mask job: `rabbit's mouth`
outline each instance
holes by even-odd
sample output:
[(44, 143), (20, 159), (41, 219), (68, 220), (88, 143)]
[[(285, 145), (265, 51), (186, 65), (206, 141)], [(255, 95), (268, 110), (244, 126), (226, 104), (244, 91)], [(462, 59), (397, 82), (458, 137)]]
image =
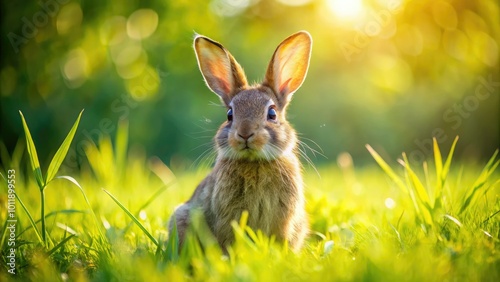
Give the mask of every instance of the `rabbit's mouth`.
[(240, 148), (236, 148), (237, 151), (244, 156), (260, 155), (259, 154), (259, 153), (261, 150), (256, 148), (253, 146), (247, 143), (242, 144), (238, 147)]
[(258, 161), (263, 160), (270, 161), (276, 159), (280, 153), (274, 151), (270, 149), (265, 145), (258, 147), (253, 144), (242, 144), (236, 148), (232, 147), (229, 151), (232, 153), (226, 154), (226, 156), (232, 159), (236, 159), (252, 161)]
[(229, 150), (225, 150), (225, 156), (232, 159), (237, 159), (256, 160), (267, 159), (264, 154), (262, 146), (257, 146), (251, 142), (233, 142), (235, 143), (230, 142)]
[(266, 159), (265, 155), (260, 151), (249, 147), (245, 147), (245, 148), (239, 150), (237, 154), (237, 155), (239, 159), (254, 160), (259, 160)]

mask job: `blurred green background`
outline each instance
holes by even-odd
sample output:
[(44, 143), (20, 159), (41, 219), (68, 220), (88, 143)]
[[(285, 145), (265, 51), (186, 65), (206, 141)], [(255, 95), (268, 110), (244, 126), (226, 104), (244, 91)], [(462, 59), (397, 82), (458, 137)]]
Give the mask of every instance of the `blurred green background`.
[(194, 33), (204, 34), (224, 44), (244, 68), (250, 81), (260, 82), (274, 49), (287, 36), (299, 30), (309, 30), (314, 41), (311, 63), (306, 81), (296, 94), (288, 113), (289, 120), (301, 135), (302, 140), (316, 150), (319, 145), (326, 157), (312, 158), (315, 163), (336, 161), (340, 152), (350, 152), (356, 165), (372, 161), (365, 148), (367, 142), (387, 157), (396, 158), (403, 150), (409, 154), (410, 160), (419, 161), (431, 156), (431, 139), (434, 135), (443, 148), (447, 148), (457, 134), (461, 137), (456, 157), (466, 159), (482, 159), (490, 157), (499, 144), (500, 127), (499, 76), (500, 8), (497, 0), (470, 1), (339, 0), (320, 0), (102, 1), (41, 0), (37, 1), (2, 1), (1, 16), (2, 26), (0, 76), (1, 90), (0, 97), (1, 139), (10, 152), (23, 135), (18, 109), (24, 113), (44, 164), (56, 151), (81, 109), (86, 108), (81, 123), (65, 164), (66, 169), (76, 169), (85, 159), (84, 148), (105, 134), (114, 136), (119, 121), (128, 119), (131, 146), (150, 156), (158, 156), (173, 168), (190, 166), (211, 147), (211, 139), (219, 125), (226, 117), (226, 110), (219, 106), (218, 98), (205, 87), (191, 46)]

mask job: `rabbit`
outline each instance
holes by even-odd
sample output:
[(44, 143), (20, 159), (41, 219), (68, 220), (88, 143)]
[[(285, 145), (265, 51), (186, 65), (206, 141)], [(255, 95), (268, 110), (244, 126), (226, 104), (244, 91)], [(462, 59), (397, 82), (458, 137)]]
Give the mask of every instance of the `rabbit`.
[(275, 51), (268, 65), (264, 80), (261, 84), (250, 86), (242, 68), (233, 57), (220, 43), (201, 35), (195, 36), (194, 47), (199, 68), (209, 89), (217, 94), (227, 109), (227, 119), (219, 128), (214, 139), (217, 156), (213, 169), (198, 186), (189, 200), (177, 207), (169, 222), (169, 234), (172, 234), (174, 221), (177, 226), (179, 245), (182, 246), (190, 221), (190, 213), (195, 209), (200, 210), (214, 236), (224, 251), (234, 240), (231, 222), (239, 220), (243, 211), (248, 211), (249, 215), (247, 225), (256, 231), (260, 230), (268, 236), (274, 235), (278, 241), (287, 243), (294, 252), (300, 250), (309, 231), (309, 225), (305, 207), (305, 201), (301, 166), (298, 156), (298, 141), (296, 133), (286, 119), (286, 109), (295, 91), (302, 85), (308, 70), (313, 39), (307, 31), (299, 31), (282, 41)]

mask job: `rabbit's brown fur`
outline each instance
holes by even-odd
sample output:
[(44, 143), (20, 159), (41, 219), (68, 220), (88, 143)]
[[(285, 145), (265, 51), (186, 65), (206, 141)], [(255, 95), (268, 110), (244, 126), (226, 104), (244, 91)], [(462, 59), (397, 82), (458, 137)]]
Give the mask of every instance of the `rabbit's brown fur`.
[[(200, 69), (210, 89), (217, 94), (228, 108), (228, 120), (221, 125), (215, 137), (217, 159), (213, 170), (199, 185), (190, 199), (176, 209), (174, 214), (181, 245), (190, 221), (190, 212), (194, 209), (201, 210), (208, 225), (221, 246), (225, 248), (234, 241), (231, 222), (239, 219), (243, 211), (249, 211), (248, 225), (255, 230), (260, 230), (269, 236), (274, 235), (279, 241), (287, 241), (294, 250), (299, 250), (308, 232), (308, 226), (300, 164), (297, 154), (297, 140), (296, 133), (285, 118), (285, 110), (292, 95), (301, 85), (307, 72), (311, 47), (311, 38), (307, 32), (298, 32), (285, 39), (277, 48), (271, 60), (263, 83), (256, 86), (249, 86), (242, 68), (222, 45), (203, 36), (196, 36), (194, 45)], [(171, 219), (169, 229), (171, 235), (173, 224)]]

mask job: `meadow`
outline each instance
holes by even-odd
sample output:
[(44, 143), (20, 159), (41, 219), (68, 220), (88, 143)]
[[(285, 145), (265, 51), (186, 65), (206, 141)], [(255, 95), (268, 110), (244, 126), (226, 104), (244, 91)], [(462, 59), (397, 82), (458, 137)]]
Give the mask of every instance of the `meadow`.
[[(9, 152), (1, 145), (1, 179), (0, 191), (1, 253), (0, 280), (7, 281), (358, 281), (500, 281), (500, 179), (498, 149), (488, 162), (453, 160), (453, 154), (458, 138), (450, 148), (440, 148), (434, 139), (433, 153), (425, 163), (410, 163), (404, 153), (399, 160), (385, 160), (368, 144), (366, 152), (374, 162), (358, 168), (349, 153), (343, 153), (329, 164), (314, 168), (304, 160), (307, 206), (312, 231), (303, 249), (297, 253), (245, 225), (246, 213), (233, 226), (237, 241), (224, 256), (200, 219), (195, 221), (184, 249), (178, 250), (175, 236), (169, 236), (166, 226), (175, 206), (185, 201), (210, 169), (210, 159), (206, 158), (194, 164), (177, 163), (168, 167), (158, 158), (147, 155), (143, 149), (128, 145), (128, 124), (121, 123), (114, 137), (107, 136), (85, 150), (89, 164), (70, 174), (61, 167), (78, 127), (79, 117), (47, 167), (40, 167), (37, 152), (45, 149), (30, 137), (28, 120), (23, 122), (26, 139), (20, 140), (14, 151)], [(307, 154), (314, 159), (313, 151)]]

